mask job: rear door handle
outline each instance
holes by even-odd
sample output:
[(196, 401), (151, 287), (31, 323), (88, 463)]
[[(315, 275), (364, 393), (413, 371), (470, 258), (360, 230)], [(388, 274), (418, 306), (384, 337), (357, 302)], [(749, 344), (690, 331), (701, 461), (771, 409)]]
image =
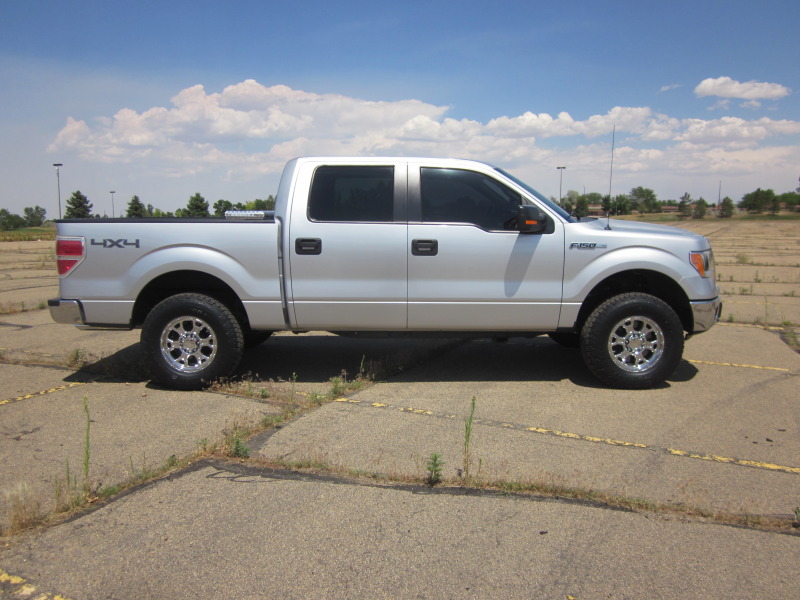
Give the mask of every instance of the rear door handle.
[(411, 247), (412, 255), (417, 256), (434, 256), (438, 254), (438, 240), (432, 239), (413, 239)]
[(295, 242), (295, 252), (299, 255), (317, 255), (321, 254), (322, 248), (322, 243), (320, 238), (297, 238)]

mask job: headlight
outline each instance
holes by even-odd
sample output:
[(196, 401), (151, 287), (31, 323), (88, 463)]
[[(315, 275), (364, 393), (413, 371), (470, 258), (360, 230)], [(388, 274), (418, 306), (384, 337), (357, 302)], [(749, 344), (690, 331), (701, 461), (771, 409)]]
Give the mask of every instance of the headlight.
[(715, 269), (712, 249), (701, 251), (690, 252), (689, 259), (692, 265), (701, 276), (701, 277), (714, 279), (715, 275)]

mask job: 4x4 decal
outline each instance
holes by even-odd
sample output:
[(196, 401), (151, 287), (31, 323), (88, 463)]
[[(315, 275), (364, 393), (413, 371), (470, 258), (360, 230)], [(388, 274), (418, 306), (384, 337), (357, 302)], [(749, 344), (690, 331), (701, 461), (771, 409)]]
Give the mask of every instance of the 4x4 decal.
[(101, 246), (104, 248), (123, 248), (127, 246), (138, 248), (140, 247), (140, 240), (138, 239), (131, 241), (127, 239), (103, 239), (102, 241), (98, 241), (92, 238), (90, 244), (93, 246)]

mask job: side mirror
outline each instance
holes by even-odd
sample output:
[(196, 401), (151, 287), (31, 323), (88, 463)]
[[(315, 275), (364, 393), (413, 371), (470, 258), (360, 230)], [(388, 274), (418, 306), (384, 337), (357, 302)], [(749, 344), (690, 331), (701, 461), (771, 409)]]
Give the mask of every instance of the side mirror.
[(530, 234), (541, 233), (545, 231), (548, 221), (547, 215), (540, 209), (536, 206), (532, 205), (521, 205), (518, 210), (517, 223), (517, 228), (520, 233)]

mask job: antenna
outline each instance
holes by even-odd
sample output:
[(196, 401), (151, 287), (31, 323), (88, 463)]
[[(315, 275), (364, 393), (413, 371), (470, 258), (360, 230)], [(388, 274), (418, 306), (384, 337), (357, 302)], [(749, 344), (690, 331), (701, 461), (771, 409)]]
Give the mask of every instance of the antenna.
[[(614, 153), (615, 145), (615, 124), (614, 124), (612, 132), (611, 162), (610, 170), (609, 187), (609, 207), (611, 202), (611, 197), (613, 174)], [(607, 224), (605, 228), (607, 230), (611, 230), (610, 223), (610, 207), (607, 213)]]

